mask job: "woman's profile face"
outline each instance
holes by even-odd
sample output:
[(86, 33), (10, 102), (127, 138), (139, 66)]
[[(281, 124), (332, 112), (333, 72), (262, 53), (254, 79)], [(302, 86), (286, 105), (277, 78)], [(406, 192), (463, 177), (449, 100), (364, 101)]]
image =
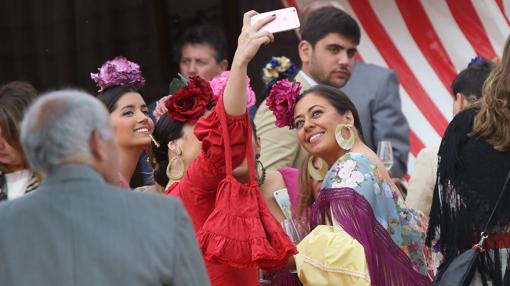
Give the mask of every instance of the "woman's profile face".
[(150, 145), (151, 141), (150, 136), (154, 128), (154, 124), (148, 115), (148, 107), (140, 94), (136, 92), (128, 92), (121, 96), (117, 102), (115, 108), (110, 115), (113, 124), (116, 140), (119, 147), (144, 147)]
[(2, 131), (0, 128), (0, 164), (5, 166), (5, 171), (9, 173), (12, 172), (23, 169), (25, 165), (24, 159), (21, 150), (18, 150), (8, 143), (6, 139), (2, 135)]
[(301, 145), (312, 155), (320, 157), (327, 161), (331, 159), (335, 160), (340, 156), (342, 151), (336, 142), (335, 135), (336, 125), (343, 123), (352, 123), (349, 118), (353, 116), (349, 111), (344, 115), (340, 115), (327, 99), (312, 92), (306, 95), (297, 102), (294, 111), (294, 125), (296, 129), (298, 139)]
[(202, 145), (194, 133), (194, 125), (184, 124), (182, 131), (182, 136), (175, 140), (178, 147), (181, 149), (182, 153), (181, 157), (187, 167), (197, 156), (198, 156), (201, 150)]

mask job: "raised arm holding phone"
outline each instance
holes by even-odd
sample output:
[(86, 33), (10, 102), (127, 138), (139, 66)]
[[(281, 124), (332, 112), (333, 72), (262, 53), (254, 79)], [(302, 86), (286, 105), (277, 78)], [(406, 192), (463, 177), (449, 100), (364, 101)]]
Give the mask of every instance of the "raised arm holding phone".
[[(214, 95), (208, 82), (196, 77), (189, 77), (188, 86), (174, 93), (166, 103), (168, 112), (160, 118), (156, 125), (154, 136), (159, 145), (151, 146), (158, 152), (170, 155), (166, 164), (158, 167), (166, 171), (170, 180), (165, 192), (181, 198), (192, 220), (206, 263), (210, 279), (212, 285), (259, 285), (257, 269), (266, 265), (280, 265), (286, 262), (288, 257), (297, 251), (285, 235), (278, 222), (272, 218), (260, 196), (257, 184), (250, 180), (249, 184), (241, 184), (232, 174), (232, 170), (247, 158), (250, 162), (251, 134), (246, 108), (247, 94), (247, 66), (262, 45), (270, 43), (275, 39), (270, 32), (260, 31), (262, 27), (274, 20), (274, 16), (266, 17), (252, 24), (250, 18), (258, 13), (251, 11), (244, 14), (243, 25), (228, 80), (223, 93)], [(240, 213), (227, 217), (231, 213), (224, 214), (225, 200)], [(239, 230), (228, 232), (230, 226), (236, 224), (221, 219), (242, 220)], [(193, 97), (196, 101), (192, 107), (183, 108), (186, 97)], [(238, 241), (246, 241), (241, 244), (243, 249), (230, 246)], [(239, 253), (252, 253), (247, 256), (235, 257)], [(227, 201), (236, 196), (237, 202)], [(195, 94), (198, 86), (201, 94)], [(252, 244), (256, 240), (258, 245)]]

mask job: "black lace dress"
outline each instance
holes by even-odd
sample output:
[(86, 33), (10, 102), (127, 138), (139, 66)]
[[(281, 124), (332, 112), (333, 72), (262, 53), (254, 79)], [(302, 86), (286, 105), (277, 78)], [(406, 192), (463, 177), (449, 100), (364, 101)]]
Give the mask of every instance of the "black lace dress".
[[(457, 115), (448, 126), (444, 136), (438, 153), (439, 161), (436, 185), (434, 192), (426, 243), (433, 250), (442, 254), (444, 264), (471, 247), (476, 243), (480, 232), (486, 223), (494, 206), (510, 167), (510, 152), (501, 152), (497, 151), (481, 137), (467, 135), (472, 131), (474, 117), (479, 110), (474, 108), (464, 111)], [(510, 246), (506, 246), (505, 238), (510, 243), (510, 191), (507, 191), (502, 199), (501, 206), (496, 213), (489, 230), (489, 240), (486, 245), (487, 251), (477, 260), (477, 281), (476, 285), (510, 285), (510, 277), (508, 256)], [(500, 241), (493, 241), (496, 237)]]

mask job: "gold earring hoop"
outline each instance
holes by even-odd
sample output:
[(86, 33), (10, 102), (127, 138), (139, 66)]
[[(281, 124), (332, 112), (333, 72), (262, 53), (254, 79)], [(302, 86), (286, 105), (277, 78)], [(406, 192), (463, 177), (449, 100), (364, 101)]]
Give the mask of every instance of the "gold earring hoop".
[[(328, 164), (322, 159), (317, 157), (311, 156), (309, 157), (307, 165), (308, 173), (314, 180), (318, 181), (322, 181), (325, 177), (328, 171)], [(320, 167), (316, 169), (314, 162), (316, 159), (320, 161)]]
[[(166, 174), (169, 179), (173, 181), (175, 181), (179, 180), (183, 177), (184, 173), (184, 162), (181, 157), (176, 156), (169, 160), (166, 170)], [(176, 164), (181, 166), (173, 166)]]
[(177, 156), (181, 156), (182, 155), (182, 151), (180, 147), (177, 145), (176, 148), (176, 154)]
[[(355, 142), (356, 138), (356, 134), (354, 133), (353, 126), (352, 124), (339, 124), (336, 126), (335, 135), (337, 143), (342, 149), (346, 150), (350, 150), (353, 146)], [(349, 134), (349, 138), (345, 139), (342, 135), (342, 131), (345, 127), (348, 130)]]
[[(172, 157), (169, 161), (166, 170), (166, 174), (169, 179), (175, 181), (180, 180), (183, 176), (185, 171), (184, 162), (182, 158), (181, 159), (182, 151), (179, 146), (176, 146), (176, 151), (175, 149), (176, 156)], [(175, 167), (174, 164), (178, 164)], [(177, 172), (176, 174), (174, 173)]]
[(149, 136), (151, 140), (154, 144), (156, 147), (157, 148), (161, 147), (160, 146), (159, 142), (154, 138), (152, 134), (149, 134)]

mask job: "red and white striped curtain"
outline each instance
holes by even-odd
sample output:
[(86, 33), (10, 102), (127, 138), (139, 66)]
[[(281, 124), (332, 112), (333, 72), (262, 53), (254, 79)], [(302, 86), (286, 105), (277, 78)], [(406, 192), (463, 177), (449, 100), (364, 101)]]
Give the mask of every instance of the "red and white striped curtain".
[[(408, 165), (410, 174), (414, 166), (415, 157), (423, 147), (439, 143), (442, 135), (452, 117), (452, 108), (453, 100), (450, 94), (451, 83), (458, 72), (465, 68), (472, 58), (478, 56), (495, 60), (501, 57), (505, 41), (509, 33), (510, 0), (336, 0), (347, 12), (357, 20), (361, 27), (361, 42), (359, 46), (359, 60), (390, 68), (396, 71), (401, 84), (400, 91), (403, 112), (407, 118), (411, 129), (410, 135), (411, 149)], [(284, 1), (284, 5), (294, 6), (299, 9), (311, 1), (306, 0)]]

